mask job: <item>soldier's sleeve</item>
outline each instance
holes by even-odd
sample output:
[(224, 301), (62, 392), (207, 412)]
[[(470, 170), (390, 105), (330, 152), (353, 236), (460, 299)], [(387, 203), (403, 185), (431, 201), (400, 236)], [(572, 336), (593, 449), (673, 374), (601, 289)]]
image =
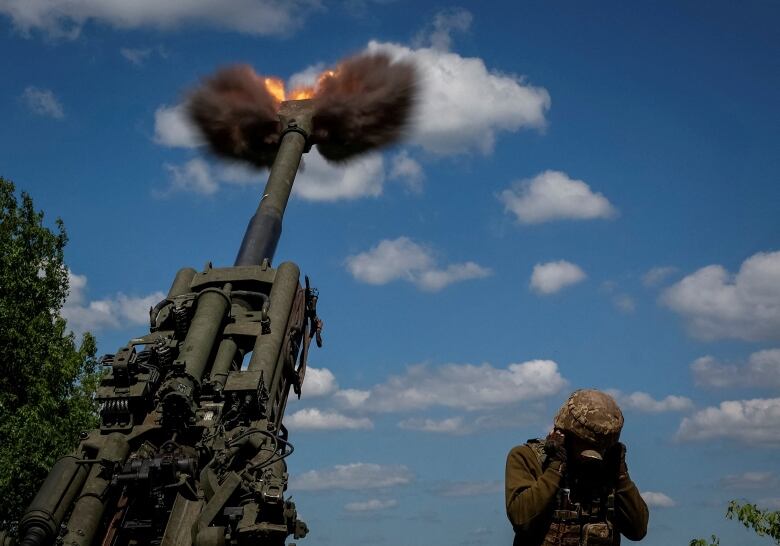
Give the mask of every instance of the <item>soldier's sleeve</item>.
[(636, 486), (627, 474), (623, 474), (618, 480), (616, 489), (615, 508), (616, 521), (618, 529), (626, 538), (636, 541), (640, 540), (646, 536), (649, 517), (649, 511)]
[(529, 446), (525, 445), (513, 448), (507, 457), (505, 482), (506, 490), (506, 504), (507, 516), (516, 530), (529, 531), (544, 514), (548, 513), (557, 492), (562, 476), (558, 471), (556, 464), (551, 465), (543, 472), (537, 456)]

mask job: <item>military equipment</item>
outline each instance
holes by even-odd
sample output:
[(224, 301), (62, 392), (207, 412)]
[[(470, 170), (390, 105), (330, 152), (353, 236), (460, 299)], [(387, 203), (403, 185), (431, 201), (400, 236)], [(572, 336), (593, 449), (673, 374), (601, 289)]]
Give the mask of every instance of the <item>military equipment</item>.
[(604, 392), (592, 389), (583, 389), (573, 392), (556, 414), (554, 421), (554, 427), (571, 434), (602, 449), (606, 449), (618, 441), (623, 426), (624, 420), (621, 410), (613, 398)]
[[(290, 262), (270, 266), (282, 229), (282, 219), (303, 154), (315, 143), (326, 160), (342, 161), (399, 139), (409, 118), (417, 86), (414, 66), (379, 53), (355, 56), (324, 75), (311, 99), (281, 101), (264, 79), (245, 65), (220, 71), (189, 96), (188, 112), (214, 153), (271, 169), (259, 207), (249, 223), (233, 267), (179, 270), (166, 297), (150, 310), (150, 331), (101, 361), (109, 369), (98, 389), (100, 428), (83, 434), (76, 452), (57, 461), (18, 525), (17, 546), (42, 546), (56, 543), (71, 546), (106, 546), (155, 545), (166, 546), (283, 545), (288, 536), (303, 538), (308, 526), (298, 518), (295, 505), (285, 494), (288, 482), (285, 459), (293, 451), (283, 419), (290, 389), (300, 397), (311, 340), (321, 345), (322, 322), (317, 315), (318, 292), (310, 287), (308, 277), (301, 287), (299, 267)], [(0, 530), (0, 546), (15, 542)]]
[[(177, 272), (166, 298), (150, 310), (150, 331), (101, 361), (108, 369), (98, 389), (100, 428), (83, 434), (76, 452), (57, 461), (18, 525), (17, 546), (63, 544), (68, 546), (113, 545), (211, 546), (256, 544), (283, 545), (288, 536), (303, 538), (308, 528), (297, 516), (295, 504), (285, 495), (288, 479), (285, 459), (293, 450), (283, 419), (289, 391), (301, 394), (310, 342), (315, 338), (319, 346), (322, 323), (317, 314), (318, 293), (306, 281), (301, 287), (298, 266), (290, 262), (270, 266), (281, 231), (282, 219), (301, 158), (307, 150), (311, 126), (311, 100), (283, 102), (279, 109), (280, 141), (260, 204), (248, 227), (233, 267), (218, 268), (208, 264), (202, 272), (187, 267)], [(0, 545), (14, 544), (13, 539), (0, 535)]]

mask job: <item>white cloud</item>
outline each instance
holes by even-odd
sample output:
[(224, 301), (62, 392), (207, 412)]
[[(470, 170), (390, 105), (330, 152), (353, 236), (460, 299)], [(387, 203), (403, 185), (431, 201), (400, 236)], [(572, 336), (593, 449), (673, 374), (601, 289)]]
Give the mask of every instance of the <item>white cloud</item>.
[(165, 192), (159, 193), (162, 195), (176, 191), (192, 192), (204, 195), (211, 195), (217, 192), (219, 188), (219, 183), (214, 177), (208, 163), (204, 160), (200, 158), (194, 158), (181, 165), (166, 164), (164, 165), (170, 176), (170, 184), (169, 189)]
[(636, 309), (636, 304), (634, 299), (630, 296), (626, 294), (618, 294), (613, 297), (612, 300), (613, 303), (618, 310), (626, 314), (632, 314)]
[(393, 157), (391, 167), (388, 178), (401, 181), (410, 192), (419, 193), (422, 191), (422, 185), (425, 178), (425, 174), (420, 163), (410, 156), (407, 150), (403, 150)]
[(302, 391), (302, 396), (306, 398), (320, 397), (329, 395), (338, 390), (338, 384), (334, 375), (328, 368), (316, 368), (307, 366)]
[(728, 387), (743, 387), (780, 388), (780, 349), (771, 349), (755, 352), (750, 355), (747, 363), (742, 365), (723, 363), (711, 356), (700, 357), (691, 364), (691, 368), (696, 384), (700, 386), (721, 388)]
[(27, 86), (22, 94), (23, 101), (32, 112), (38, 115), (55, 119), (64, 119), (64, 111), (60, 102), (51, 90), (38, 88), (33, 86)]
[(619, 287), (616, 282), (609, 280), (601, 283), (600, 291), (610, 295), (612, 303), (621, 313), (630, 314), (636, 310), (636, 302), (629, 294), (616, 292)]
[(384, 465), (358, 462), (342, 465), (337, 465), (319, 470), (311, 470), (294, 476), (291, 481), (291, 490), (319, 490), (332, 489), (359, 490), (384, 488), (408, 484), (413, 481), (415, 475), (404, 465)]
[(457, 481), (453, 482), (448, 482), (440, 484), (433, 488), (433, 493), (440, 496), (447, 497), (472, 497), (478, 495), (488, 495), (502, 492), (505, 489), (503, 483), (499, 481)]
[(349, 512), (374, 512), (396, 507), (399, 503), (393, 499), (382, 500), (378, 499), (369, 499), (371, 500), (347, 503), (344, 508)]
[(644, 491), (640, 493), (649, 507), (665, 508), (674, 507), (677, 503), (666, 494), (660, 492)]
[(687, 411), (693, 409), (693, 402), (688, 397), (673, 395), (669, 395), (662, 399), (657, 400), (645, 392), (637, 391), (630, 394), (625, 394), (618, 390), (610, 390), (609, 392), (616, 400), (623, 409), (628, 409), (648, 413), (676, 412)]
[(720, 265), (711, 265), (700, 269), (684, 278), (664, 291), (660, 300), (668, 307), (683, 317), (692, 335), (705, 340), (735, 338), (749, 340), (772, 339), (780, 338), (780, 251), (756, 253), (743, 262), (738, 273), (733, 275)]
[(205, 26), (255, 35), (276, 35), (286, 33), (299, 27), (310, 11), (320, 4), (314, 0), (170, 0), (163, 1), (151, 0), (0, 0), (0, 13), (10, 17), (15, 27), (25, 33), (38, 29), (54, 37), (74, 39), (78, 37), (84, 25), (90, 21), (124, 29), (130, 29), (146, 27), (166, 29), (189, 25)]
[(452, 44), (452, 36), (453, 31), (465, 32), (468, 31), (473, 20), (472, 14), (467, 10), (460, 8), (452, 8), (438, 12), (435, 16), (429, 34), (422, 33), (415, 41), (417, 45), (429, 44), (434, 49), (445, 51), (449, 50)]
[(682, 441), (687, 441), (717, 439), (729, 439), (750, 444), (780, 444), (780, 398), (766, 399), (736, 400), (721, 402), (718, 407), (709, 407), (683, 419), (677, 432), (677, 438)]
[(530, 288), (538, 294), (547, 295), (556, 293), (565, 288), (583, 281), (587, 276), (579, 266), (564, 260), (540, 264), (534, 266), (530, 282)]
[(650, 287), (657, 286), (663, 282), (677, 271), (677, 268), (672, 266), (658, 266), (652, 268), (645, 273), (642, 278), (642, 281), (645, 286)]
[(547, 170), (532, 178), (514, 183), (512, 187), (501, 192), (500, 197), (505, 206), (506, 211), (513, 213), (519, 222), (526, 224), (536, 224), (556, 220), (584, 220), (613, 218), (618, 212), (602, 194), (593, 192), (585, 181), (572, 179), (564, 172)]
[(155, 119), (155, 128), (154, 141), (158, 144), (168, 147), (189, 148), (196, 148), (204, 143), (197, 129), (186, 114), (186, 107), (183, 103), (172, 106), (163, 105), (157, 108), (154, 115)]
[(439, 420), (427, 418), (412, 418), (401, 421), (397, 424), (402, 429), (436, 433), (455, 434), (462, 434), (470, 431), (470, 427), (466, 426), (462, 417), (453, 417)]
[(463, 546), (488, 546), (492, 544), (495, 544), (496, 540), (493, 536), (495, 533), (492, 527), (477, 527), (469, 531), (467, 536), (459, 543)]
[(410, 281), (415, 279), (415, 272), (432, 268), (434, 260), (430, 251), (406, 237), (400, 237), (393, 240), (383, 240), (370, 250), (347, 258), (347, 268), (356, 279), (369, 284), (381, 285), (400, 278)]
[[(497, 131), (516, 131), (524, 127), (542, 128), (545, 124), (545, 113), (549, 106), (549, 96), (546, 90), (528, 85), (520, 77), (488, 71), (481, 58), (464, 58), (448, 51), (450, 31), (468, 29), (471, 15), (463, 10), (450, 10), (440, 13), (435, 19), (431, 40), (435, 47), (412, 49), (397, 44), (370, 42), (367, 47), (368, 52), (385, 51), (397, 59), (408, 58), (417, 64), (423, 77), (422, 95), (412, 131), (414, 141), (427, 150), (442, 154), (467, 152), (475, 149), (486, 153), (492, 150)], [(420, 164), (404, 150), (395, 155), (386, 173), (383, 156), (379, 153), (371, 153), (342, 165), (327, 163), (315, 148), (304, 159), (304, 167), (298, 174), (293, 192), (304, 199), (318, 201), (330, 201), (380, 196), (387, 177), (401, 181), (412, 191), (420, 191), (425, 175)], [(202, 137), (186, 117), (183, 104), (172, 106), (161, 105), (155, 113), (155, 143), (171, 147), (194, 148), (203, 144)], [(429, 276), (431, 282), (424, 284), (434, 290), (465, 275), (483, 275), (487, 272), (472, 263), (466, 268), (457, 268)], [(324, 65), (320, 62), (292, 76), (289, 81), (292, 86), (311, 84)], [(197, 183), (179, 182), (180, 188), (212, 193), (213, 182), (224, 181), (218, 176), (212, 176), (210, 183), (202, 177)], [(146, 50), (128, 50), (129, 58), (138, 59)], [(224, 6), (219, 11), (230, 11), (230, 6)], [(247, 2), (251, 0), (227, 0), (231, 2)], [(98, 0), (76, 0), (87, 3)], [(209, 0), (198, 0), (197, 5)]]
[(153, 51), (151, 48), (132, 48), (122, 47), (120, 49), (120, 53), (127, 61), (136, 66), (142, 66), (147, 59), (149, 58)]
[(368, 284), (381, 285), (397, 280), (405, 280), (414, 284), (420, 289), (428, 291), (438, 291), (452, 283), (485, 277), (491, 274), (490, 270), (473, 262), (451, 264), (444, 268), (437, 267), (433, 252), (429, 249), (405, 237), (400, 237), (392, 240), (384, 239), (368, 251), (347, 257), (346, 266), (355, 279)]
[(243, 162), (227, 160), (221, 160), (213, 168), (216, 174), (216, 177), (220, 183), (241, 186), (263, 185), (266, 182), (268, 175), (267, 169), (258, 170)]
[(775, 511), (780, 510), (780, 497), (771, 497), (767, 498), (760, 499), (755, 503), (760, 507), (770, 510)]
[(187, 192), (205, 195), (212, 195), (225, 185), (241, 186), (258, 185), (264, 183), (264, 175), (268, 171), (259, 172), (244, 165), (236, 162), (221, 162), (214, 165), (201, 158), (197, 157), (178, 165), (168, 163), (163, 164), (169, 175), (169, 182), (167, 188), (160, 190), (154, 190), (153, 194), (158, 197), (165, 197), (176, 192)]
[[(481, 59), (467, 58), (436, 48), (411, 49), (397, 44), (370, 42), (366, 49), (370, 52), (385, 51), (397, 59), (409, 58), (418, 66), (423, 77), (421, 98), (412, 131), (414, 141), (425, 149), (437, 153), (460, 153), (475, 150), (491, 152), (498, 131), (516, 131), (524, 127), (542, 128), (545, 124), (545, 113), (549, 106), (549, 96), (546, 90), (528, 85), (520, 77), (488, 71)], [(394, 156), (386, 174), (383, 156), (379, 153), (371, 153), (342, 165), (334, 165), (326, 162), (314, 148), (304, 159), (304, 168), (299, 173), (292, 192), (306, 200), (329, 201), (380, 196), (386, 177), (402, 181), (412, 191), (419, 191), (425, 176), (420, 163), (404, 151)], [(202, 145), (202, 139), (190, 122), (185, 118), (182, 104), (174, 106), (161, 106), (155, 113), (155, 142), (165, 146), (191, 148)], [(446, 42), (451, 30), (464, 28), (465, 12), (455, 10), (436, 17), (434, 36), (438, 48)], [(310, 84), (324, 65), (320, 63), (309, 67), (290, 78), (291, 86)], [(443, 278), (449, 283), (449, 276), (438, 275), (432, 286), (437, 287)], [(482, 272), (472, 266), (467, 273)], [(464, 274), (462, 269), (449, 274)]]
[(298, 173), (293, 189), (294, 193), (304, 199), (314, 201), (333, 201), (347, 199), (355, 199), (365, 197), (376, 197), (382, 194), (385, 177), (383, 156), (379, 153), (372, 153), (366, 154), (344, 164), (333, 164), (326, 161), (319, 153), (315, 145), (309, 153), (304, 156), (303, 167)]
[(550, 96), (544, 88), (529, 85), (520, 77), (489, 70), (481, 58), (466, 58), (454, 53), (432, 47), (414, 49), (398, 44), (372, 41), (368, 45), (368, 52), (384, 51), (396, 59), (408, 59), (415, 63), (421, 76), (421, 94), (412, 131), (412, 140), (426, 150), (438, 154), (454, 154), (476, 151), (487, 153), (492, 152), (498, 131), (515, 132), (522, 128), (542, 128), (546, 125), (545, 114), (550, 105)]
[(292, 430), (335, 430), (346, 429), (348, 430), (369, 429), (373, 428), (373, 424), (369, 418), (353, 418), (334, 411), (325, 411), (314, 408), (309, 408), (296, 411), (291, 415), (284, 418), (285, 425)]
[[(304, 157), (293, 187), (293, 193), (308, 201), (327, 201), (348, 200), (381, 195), (386, 177), (383, 156), (379, 153), (370, 153), (343, 164), (335, 164), (325, 161), (315, 146)], [(187, 116), (185, 104), (178, 104), (173, 106), (161, 105), (155, 112), (155, 128), (154, 141), (162, 146), (188, 149), (200, 147), (205, 143), (198, 130)], [(193, 182), (183, 179), (177, 182), (174, 175), (174, 189), (192, 191), (209, 194), (218, 191), (220, 182), (243, 185), (265, 182), (267, 170), (258, 170), (238, 162), (221, 161), (214, 167), (209, 167), (203, 159), (195, 159), (188, 162), (196, 161), (209, 168), (210, 176), (206, 179), (203, 168), (199, 170), (200, 175)], [(393, 171), (395, 177), (403, 177), (409, 185), (414, 176), (410, 164), (406, 164), (401, 171)]]
[(473, 422), (466, 425), (466, 432), (470, 432), (484, 431), (489, 429), (510, 428), (516, 428), (526, 426), (533, 426), (538, 428), (541, 422), (543, 429), (550, 417), (542, 399), (533, 401), (523, 401), (522, 408), (522, 414), (518, 414), (516, 406), (508, 405), (500, 411), (495, 410), (478, 416), (474, 418)]
[(287, 82), (286, 89), (294, 89), (304, 87), (313, 87), (316, 85), (318, 78), (326, 68), (326, 64), (321, 62), (314, 65), (309, 66), (303, 70), (291, 75)]
[[(319, 153), (316, 146), (303, 158), (303, 166), (298, 172), (293, 190), (294, 194), (306, 200), (317, 201), (331, 201), (379, 196), (382, 192), (385, 179), (384, 160), (380, 153), (367, 154), (347, 163), (337, 165), (327, 162)], [(221, 162), (213, 168), (204, 159), (196, 158), (186, 162), (184, 166), (166, 165), (172, 177), (170, 190), (187, 191), (204, 194), (212, 194), (218, 191), (221, 183), (244, 185), (262, 183), (267, 176), (267, 170), (257, 170), (237, 162)], [(160, 106), (155, 112), (155, 142), (166, 147), (191, 148), (201, 147), (204, 143), (197, 129), (188, 118), (184, 103), (173, 106)]]
[(78, 275), (69, 270), (68, 271), (68, 284), (69, 290), (65, 305), (82, 305), (87, 297), (85, 295), (87, 283), (87, 279), (86, 275)]
[(77, 275), (68, 270), (69, 288), (69, 293), (61, 313), (66, 320), (70, 329), (78, 334), (88, 331), (96, 331), (106, 329), (115, 329), (133, 325), (149, 324), (149, 309), (163, 299), (165, 295), (160, 291), (144, 296), (128, 296), (120, 292), (111, 298), (88, 301), (86, 297), (87, 279), (86, 275)]
[(766, 472), (748, 471), (740, 474), (724, 476), (720, 481), (722, 487), (730, 489), (776, 489), (780, 484), (780, 480), (776, 474), (772, 472)]
[(415, 283), (420, 288), (427, 291), (438, 291), (453, 283), (474, 279), (485, 278), (491, 274), (491, 270), (470, 261), (468, 262), (448, 265), (445, 269), (434, 269), (421, 271)]
[[(306, 394), (309, 379), (315, 378), (311, 387), (318, 396), (328, 396), (325, 402), (333, 407), (321, 409), (304, 409), (288, 415), (284, 423), (291, 429), (308, 430), (373, 429), (373, 423), (365, 414), (375, 412), (403, 412), (436, 406), (472, 410), (488, 410), (473, 414), (467, 419), (461, 416), (434, 418), (423, 416), (407, 418), (397, 423), (398, 428), (436, 434), (462, 435), (493, 428), (518, 427), (517, 403), (523, 402), (523, 423), (537, 422), (544, 406), (544, 398), (560, 390), (566, 383), (557, 371), (557, 364), (549, 361), (530, 361), (520, 364), (512, 364), (505, 370), (497, 370), (486, 364), (480, 366), (462, 365), (447, 365), (434, 368), (423, 365), (410, 367), (403, 376), (390, 378), (368, 390), (352, 389), (340, 389), (333, 374), (327, 369), (308, 368), (303, 390)], [(422, 389), (431, 397), (422, 401), (423, 395), (414, 390)]]
[(370, 391), (355, 389), (344, 389), (336, 392), (334, 397), (342, 403), (345, 407), (352, 408), (358, 408), (363, 405), (370, 395)]
[(389, 377), (386, 382), (376, 385), (367, 391), (339, 391), (334, 397), (346, 408), (374, 412), (397, 412), (423, 409), (437, 406), (473, 410), (494, 407), (543, 398), (558, 393), (566, 384), (555, 362), (548, 360), (534, 360), (526, 362), (509, 364), (506, 368), (495, 368), (486, 363), (481, 365), (461, 364), (448, 364), (436, 367), (424, 365), (410, 366), (403, 375)]

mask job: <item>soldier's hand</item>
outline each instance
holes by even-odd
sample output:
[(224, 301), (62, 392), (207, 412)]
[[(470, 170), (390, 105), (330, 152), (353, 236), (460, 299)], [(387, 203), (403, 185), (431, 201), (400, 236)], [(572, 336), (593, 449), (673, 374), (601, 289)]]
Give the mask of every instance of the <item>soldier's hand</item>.
[(560, 430), (553, 430), (547, 437), (544, 446), (544, 450), (549, 460), (552, 462), (558, 461), (564, 465), (567, 461), (567, 452), (565, 446), (565, 436)]
[(626, 459), (626, 446), (621, 442), (617, 442), (606, 451), (605, 458), (605, 466), (610, 475), (618, 479), (628, 474)]

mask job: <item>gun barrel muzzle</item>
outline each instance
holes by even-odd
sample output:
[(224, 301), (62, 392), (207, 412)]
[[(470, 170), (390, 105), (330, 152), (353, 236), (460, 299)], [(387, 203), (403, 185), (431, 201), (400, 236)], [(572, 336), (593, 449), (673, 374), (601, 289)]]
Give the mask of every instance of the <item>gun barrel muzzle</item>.
[(282, 220), (303, 153), (307, 152), (307, 144), (312, 128), (312, 100), (296, 100), (282, 103), (279, 114), (283, 129), (280, 145), (270, 171), (269, 177), (257, 211), (250, 221), (244, 236), (235, 264), (237, 266), (261, 264), (264, 259), (271, 261), (281, 234)]

